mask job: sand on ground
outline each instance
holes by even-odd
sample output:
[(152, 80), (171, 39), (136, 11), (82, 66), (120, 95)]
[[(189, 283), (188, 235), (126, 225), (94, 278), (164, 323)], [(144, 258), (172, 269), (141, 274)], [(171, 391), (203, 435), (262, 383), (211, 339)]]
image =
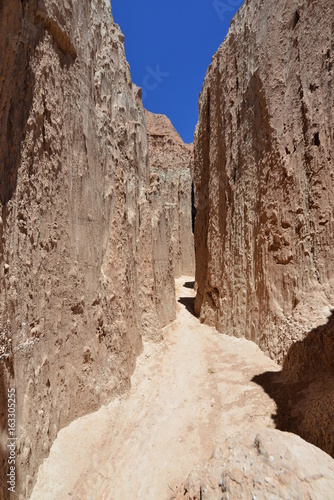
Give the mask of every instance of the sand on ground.
[(252, 382), (253, 377), (267, 371), (279, 370), (277, 364), (265, 356), (254, 343), (246, 340), (228, 337), (201, 323), (191, 312), (195, 291), (189, 287), (194, 278), (184, 277), (176, 280), (177, 308), (177, 319), (164, 330), (161, 344), (145, 343), (143, 353), (138, 359), (129, 394), (118, 398), (94, 413), (78, 419), (59, 432), (48, 457), (41, 465), (31, 499), (56, 500), (66, 499), (131, 500), (137, 499), (154, 500), (170, 499), (177, 486), (197, 464), (210, 459), (215, 446), (231, 435), (252, 428), (274, 427), (272, 416), (276, 410), (275, 404), (260, 386)]

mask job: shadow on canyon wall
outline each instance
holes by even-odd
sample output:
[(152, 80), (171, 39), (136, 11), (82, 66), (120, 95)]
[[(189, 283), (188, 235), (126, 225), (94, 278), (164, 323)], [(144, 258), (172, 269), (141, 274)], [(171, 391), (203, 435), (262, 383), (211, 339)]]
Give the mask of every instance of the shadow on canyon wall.
[[(17, 0), (11, 5), (0, 2), (0, 14), (1, 18), (0, 25), (3, 35), (0, 44), (3, 59), (1, 63), (5, 77), (0, 85), (0, 103), (2, 111), (0, 119), (1, 132), (0, 153), (0, 196), (3, 207), (10, 201), (16, 189), (17, 175), (21, 159), (21, 144), (25, 136), (26, 125), (33, 99), (34, 78), (30, 63), (30, 59), (41, 34), (36, 28), (34, 21), (34, 5), (32, 8), (20, 6)], [(3, 24), (10, 24), (10, 29)]]
[(297, 434), (307, 441), (318, 446), (334, 458), (334, 310), (327, 323), (310, 331), (305, 339), (292, 345), (284, 362), (282, 372), (268, 372), (255, 376), (252, 381), (264, 388), (267, 393), (277, 403), (277, 413), (273, 417), (278, 429)]
[(1, 66), (5, 75), (0, 84), (0, 107), (2, 111), (0, 117), (0, 198), (3, 209), (3, 218), (5, 223), (6, 215), (5, 207), (12, 198), (16, 190), (18, 170), (21, 163), (21, 147), (26, 135), (27, 122), (34, 97), (35, 77), (30, 63), (36, 48), (47, 32), (51, 35), (53, 45), (63, 67), (68, 67), (74, 63), (77, 56), (76, 51), (68, 36), (56, 22), (47, 14), (47, 10), (43, 1), (32, 0), (28, 2), (21, 0), (14, 0), (10, 2), (0, 2), (0, 31), (2, 35), (0, 40)]
[[(1, 73), (3, 77), (0, 83), (0, 182), (0, 205), (2, 209), (0, 213), (5, 229), (7, 222), (7, 204), (15, 194), (17, 182), (17, 176), (21, 161), (21, 144), (25, 137), (27, 122), (33, 99), (34, 77), (30, 64), (30, 60), (34, 52), (36, 46), (42, 35), (41, 29), (36, 28), (34, 20), (35, 9), (37, 4), (35, 0), (29, 3), (15, 0), (11, 2), (0, 2), (0, 33)], [(8, 410), (8, 380), (13, 379), (14, 375), (13, 360), (0, 360), (0, 500), (6, 500), (10, 498), (7, 481), (8, 477)], [(1, 240), (0, 249), (0, 263), (2, 263), (4, 251), (3, 243)], [(1, 281), (1, 291), (5, 290), (5, 283)], [(16, 468), (16, 487), (19, 480)], [(5, 318), (0, 317), (0, 325)], [(2, 239), (2, 226), (0, 235)]]

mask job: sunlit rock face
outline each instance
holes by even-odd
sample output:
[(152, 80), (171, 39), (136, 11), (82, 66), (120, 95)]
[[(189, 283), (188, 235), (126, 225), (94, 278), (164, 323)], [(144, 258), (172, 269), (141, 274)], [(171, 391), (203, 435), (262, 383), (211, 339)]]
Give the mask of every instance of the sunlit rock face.
[(163, 115), (158, 115), (147, 111), (145, 112), (147, 127), (149, 151), (149, 164), (151, 177), (159, 188), (161, 196), (165, 203), (166, 216), (170, 227), (172, 244), (173, 265), (175, 277), (186, 276), (193, 276), (195, 267), (194, 242), (192, 227), (192, 181), (193, 159), (193, 144), (185, 144), (167, 117)]
[[(106, 1), (49, 0), (13, 1), (0, 2), (0, 128), (1, 132), (0, 163), (0, 358), (0, 421), (3, 432), (0, 447), (2, 465), (0, 474), (1, 498), (6, 498), (6, 418), (7, 387), (15, 387), (18, 432), (17, 453), (17, 492), (29, 496), (38, 465), (47, 454), (58, 430), (74, 419), (97, 408), (128, 387), (143, 336), (153, 339), (160, 338), (160, 327), (175, 317), (175, 303), (170, 238), (166, 230), (164, 205), (152, 192), (147, 160), (147, 136), (140, 92), (132, 83), (124, 52), (123, 35), (113, 20), (110, 4)], [(154, 261), (154, 255), (160, 258), (158, 268)], [(161, 280), (169, 285), (163, 290)], [(162, 302), (169, 314), (161, 310)]]
[(272, 357), (281, 362), (294, 342), (303, 338), (317, 325), (326, 323), (334, 303), (333, 148), (333, 67), (334, 47), (332, 22), (334, 11), (334, 3), (327, 0), (316, 2), (247, 0), (233, 20), (227, 37), (213, 58), (205, 79), (199, 103), (199, 120), (195, 137), (195, 160), (194, 177), (197, 214), (195, 229), (197, 295), (195, 309), (202, 320), (217, 327), (220, 332), (251, 339)]

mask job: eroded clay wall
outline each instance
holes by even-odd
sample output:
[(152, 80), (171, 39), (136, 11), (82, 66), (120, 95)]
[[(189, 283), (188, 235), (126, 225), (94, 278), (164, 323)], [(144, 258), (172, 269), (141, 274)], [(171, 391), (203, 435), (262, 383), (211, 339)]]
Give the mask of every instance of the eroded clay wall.
[(232, 22), (227, 38), (214, 56), (206, 76), (199, 102), (199, 120), (195, 141), (195, 165), (194, 176), (197, 212), (195, 229), (197, 297), (195, 307), (202, 320), (217, 327), (222, 332), (251, 339), (259, 344), (263, 350), (279, 361), (283, 360), (291, 345), (318, 325), (326, 323), (334, 303), (333, 288), (334, 263), (333, 216), (333, 69), (334, 47), (333, 34), (334, 4), (326, 0), (305, 2), (276, 0), (247, 0)]
[[(169, 253), (170, 241), (164, 225), (165, 215), (163, 204), (156, 203), (151, 191), (147, 158), (147, 138), (140, 92), (132, 83), (124, 53), (123, 34), (113, 21), (110, 4), (106, 1), (53, 0), (9, 1), (0, 2), (0, 128), (1, 132), (0, 165), (0, 283), (1, 369), (0, 373), (1, 431), (1, 498), (6, 498), (6, 412), (3, 404), (6, 400), (8, 387), (16, 387), (16, 416), (18, 429), (17, 456), (17, 491), (29, 496), (37, 467), (48, 452), (58, 430), (74, 419), (97, 408), (116, 394), (128, 388), (136, 357), (141, 350), (143, 336), (152, 339), (160, 338), (160, 328), (175, 316), (174, 284), (160, 298), (161, 280), (166, 280), (171, 259)], [(161, 256), (158, 273), (153, 260), (156, 251)], [(159, 304), (164, 301), (169, 314), (162, 316)], [(159, 237), (167, 247), (156, 250)], [(154, 219), (159, 219), (160, 226), (156, 227)]]
[(192, 144), (185, 144), (167, 117), (163, 115), (159, 115), (146, 111), (145, 113), (148, 133), (149, 163), (151, 176), (158, 187), (165, 204), (166, 216), (171, 232), (174, 275), (178, 277), (183, 275), (194, 276), (195, 261), (194, 248), (194, 239), (192, 227), (192, 201), (191, 197), (192, 189), (193, 149)]

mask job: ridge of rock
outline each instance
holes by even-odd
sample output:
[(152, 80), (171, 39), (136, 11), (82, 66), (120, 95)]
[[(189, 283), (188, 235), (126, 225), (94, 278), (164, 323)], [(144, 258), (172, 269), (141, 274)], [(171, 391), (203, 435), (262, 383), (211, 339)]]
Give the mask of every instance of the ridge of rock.
[(189, 476), (184, 484), (179, 487), (177, 493), (170, 498), (177, 500), (211, 500), (248, 499), (265, 500), (278, 498), (296, 500), (303, 498), (311, 498), (315, 500), (331, 500), (334, 486), (334, 460), (324, 452), (293, 434), (270, 429), (258, 431), (226, 439), (222, 446), (216, 448), (211, 458), (207, 463), (197, 467)]
[(165, 203), (166, 218), (169, 222), (171, 234), (174, 274), (175, 277), (194, 274), (195, 261), (194, 240), (192, 226), (192, 181), (193, 159), (193, 145), (184, 143), (168, 118), (164, 115), (156, 114), (146, 111), (145, 115), (148, 135), (148, 150), (151, 183), (155, 183)]

